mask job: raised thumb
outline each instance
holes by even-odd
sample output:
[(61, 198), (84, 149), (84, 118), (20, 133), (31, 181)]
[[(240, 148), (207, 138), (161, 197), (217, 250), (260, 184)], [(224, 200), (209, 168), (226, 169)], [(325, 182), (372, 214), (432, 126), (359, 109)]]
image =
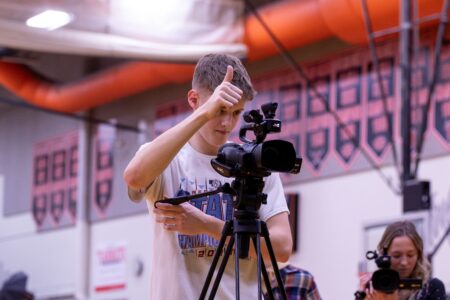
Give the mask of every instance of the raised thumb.
[(231, 82), (233, 78), (233, 73), (234, 71), (232, 66), (230, 65), (227, 66), (227, 71), (224, 78), (223, 82)]

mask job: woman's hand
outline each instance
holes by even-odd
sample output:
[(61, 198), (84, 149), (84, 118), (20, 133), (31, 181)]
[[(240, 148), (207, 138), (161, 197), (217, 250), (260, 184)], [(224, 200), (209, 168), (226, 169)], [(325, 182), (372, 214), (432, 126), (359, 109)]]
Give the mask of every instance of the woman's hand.
[(365, 273), (364, 275), (360, 276), (360, 280), (359, 289), (361, 291), (365, 291), (368, 286), (369, 281), (370, 282), (372, 275), (372, 273)]

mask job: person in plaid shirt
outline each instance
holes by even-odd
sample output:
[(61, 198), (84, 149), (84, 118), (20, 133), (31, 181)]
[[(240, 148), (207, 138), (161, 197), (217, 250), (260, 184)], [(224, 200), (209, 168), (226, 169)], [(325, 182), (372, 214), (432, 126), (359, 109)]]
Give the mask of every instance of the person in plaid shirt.
[[(309, 272), (305, 270), (286, 263), (287, 264), (277, 263), (280, 270), (280, 274), (284, 285), (288, 300), (321, 300), (318, 288), (315, 282), (313, 275)], [(280, 289), (276, 281), (275, 275), (271, 267), (268, 272), (271, 283), (272, 291), (275, 300), (283, 299)], [(264, 299), (270, 299), (266, 291), (264, 295)]]

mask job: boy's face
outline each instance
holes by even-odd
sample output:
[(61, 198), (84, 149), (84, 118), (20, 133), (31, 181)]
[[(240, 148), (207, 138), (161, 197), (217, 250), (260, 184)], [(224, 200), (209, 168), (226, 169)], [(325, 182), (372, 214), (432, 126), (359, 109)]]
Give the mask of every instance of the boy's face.
[[(235, 105), (227, 110), (221, 110), (220, 115), (209, 121), (197, 132), (201, 141), (202, 147), (202, 152), (213, 155), (217, 154), (218, 148), (227, 142), (230, 134), (235, 127), (243, 112), (245, 105), (247, 101), (242, 99)], [(207, 93), (200, 97), (200, 103), (203, 104), (208, 100), (212, 93)]]

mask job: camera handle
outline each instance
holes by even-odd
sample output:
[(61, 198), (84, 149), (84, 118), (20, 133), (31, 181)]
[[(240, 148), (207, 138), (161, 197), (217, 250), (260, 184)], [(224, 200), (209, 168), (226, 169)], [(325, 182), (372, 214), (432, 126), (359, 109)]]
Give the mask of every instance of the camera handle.
[(208, 291), (211, 281), (219, 259), (224, 248), (227, 237), (230, 237), (230, 239), (223, 257), (208, 299), (214, 299), (216, 293), (222, 276), (235, 243), (235, 273), (236, 299), (240, 300), (239, 275), (239, 263), (241, 243), (246, 243), (246, 239), (251, 238), (257, 254), (258, 299), (262, 300), (261, 278), (260, 274), (262, 273), (269, 299), (273, 300), (274, 298), (268, 275), (261, 252), (260, 237), (264, 238), (269, 253), (270, 259), (275, 275), (278, 286), (282, 294), (282, 299), (287, 300), (287, 297), (269, 236), (269, 232), (266, 223), (258, 219), (258, 213), (236, 210), (234, 219), (226, 221), (224, 226), (219, 244), (215, 253), (199, 299), (204, 300)]
[(235, 192), (231, 187), (229, 183), (225, 183), (225, 184), (216, 189), (208, 192), (191, 195), (181, 196), (172, 198), (168, 198), (160, 200), (155, 201), (154, 206), (156, 208), (157, 208), (157, 204), (162, 203), (166, 203), (174, 205), (178, 205), (188, 201), (192, 199), (198, 198), (211, 195), (216, 194), (221, 192), (226, 193), (233, 195), (235, 195)]

